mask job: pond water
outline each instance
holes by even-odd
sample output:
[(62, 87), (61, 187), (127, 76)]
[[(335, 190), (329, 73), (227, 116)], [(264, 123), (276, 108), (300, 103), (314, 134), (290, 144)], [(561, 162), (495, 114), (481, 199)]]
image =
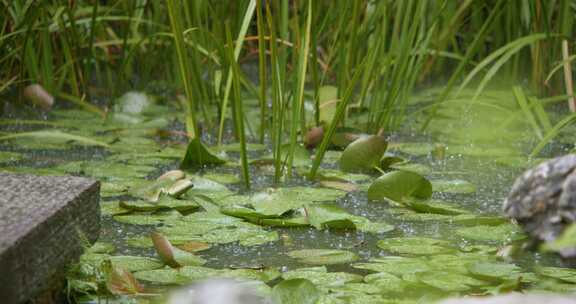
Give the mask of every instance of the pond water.
[[(367, 200), (367, 189), (378, 175), (339, 175), (338, 160), (342, 151), (329, 151), (320, 171), (332, 174), (357, 189), (351, 192), (326, 188), (297, 174), (279, 188), (273, 191), (272, 171), (269, 165), (253, 165), (251, 169), (252, 189), (246, 192), (240, 182), (240, 169), (235, 145), (211, 146), (229, 160), (226, 164), (190, 173), (195, 186), (174, 208), (158, 208), (136, 196), (137, 190), (148, 187), (164, 172), (177, 168), (186, 148), (186, 140), (181, 136), (183, 118), (170, 105), (154, 104), (147, 111), (126, 117), (119, 115), (105, 121), (91, 114), (74, 110), (57, 110), (49, 115), (50, 126), (38, 125), (38, 121), (0, 120), (1, 131), (27, 131), (28, 135), (0, 142), (0, 165), (3, 171), (90, 176), (102, 181), (102, 211), (103, 227), (99, 243), (86, 254), (79, 266), (71, 270), (69, 286), (80, 295), (77, 300), (90, 302), (103, 295), (99, 274), (102, 260), (111, 260), (113, 265), (125, 267), (147, 288), (146, 296), (130, 291), (123, 297), (123, 301), (146, 302), (154, 300), (149, 294), (162, 293), (164, 286), (172, 286), (210, 277), (221, 276), (261, 281), (257, 288), (264, 293), (281, 280), (301, 277), (311, 280), (321, 290), (321, 303), (423, 303), (452, 295), (487, 294), (510, 290), (576, 291), (576, 274), (557, 271), (564, 263), (554, 255), (523, 251), (512, 256), (497, 257), (524, 238), (519, 229), (501, 217), (501, 205), (517, 175), (541, 159), (531, 160), (524, 158), (526, 143), (483, 142), (480, 137), (487, 122), (476, 116), (480, 111), (468, 109), (471, 116), (441, 120), (434, 124), (425, 136), (416, 132), (416, 122), (389, 137), (388, 153), (404, 158), (407, 162), (395, 168), (417, 172), (432, 181), (434, 207), (411, 208), (392, 202)], [(310, 226), (293, 228), (262, 226), (259, 221), (246, 222), (243, 216), (235, 216), (233, 207), (254, 204), (259, 195), (281, 206), (300, 199), (313, 205), (319, 201), (340, 207), (338, 213), (368, 224), (357, 229), (314, 228)], [(188, 254), (183, 270), (174, 270), (162, 264), (149, 238), (152, 231), (159, 231)], [(265, 159), (270, 152), (266, 146), (252, 145), (250, 155), (251, 160)], [(296, 172), (306, 172), (313, 153), (303, 150)], [(92, 139), (98, 143), (77, 140), (54, 132), (62, 132)], [(454, 133), (447, 139), (448, 129), (462, 132), (462, 123), (467, 136), (463, 138)], [(288, 212), (308, 214), (309, 209), (287, 207)], [(204, 141), (214, 144), (214, 135), (206, 131)], [(564, 152), (561, 144), (547, 153)], [(332, 249), (340, 251), (299, 251), (307, 249)], [(48, 130), (53, 133), (34, 133), (39, 130)]]

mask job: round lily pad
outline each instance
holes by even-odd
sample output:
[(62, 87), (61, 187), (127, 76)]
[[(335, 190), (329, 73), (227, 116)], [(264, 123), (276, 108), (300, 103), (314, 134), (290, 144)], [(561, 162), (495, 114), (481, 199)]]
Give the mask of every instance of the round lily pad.
[(461, 194), (474, 193), (476, 190), (476, 186), (470, 182), (463, 180), (458, 179), (454, 180), (433, 180), (431, 181), (433, 188), (434, 192), (455, 193)]
[(432, 186), (430, 182), (419, 174), (407, 171), (394, 171), (385, 174), (376, 179), (368, 189), (368, 199), (373, 200), (381, 200), (385, 198), (395, 201), (401, 201), (406, 197), (413, 197), (421, 199), (429, 199), (432, 193)]
[(455, 250), (450, 247), (447, 241), (435, 239), (418, 237), (406, 237), (402, 238), (391, 238), (378, 241), (378, 247), (393, 253), (398, 254), (423, 255), (432, 255), (452, 252)]
[(319, 265), (340, 264), (352, 262), (358, 259), (358, 257), (355, 253), (347, 251), (342, 250), (324, 249), (305, 249), (303, 250), (297, 250), (291, 251), (287, 254), (291, 257), (297, 259), (301, 262), (306, 264)]

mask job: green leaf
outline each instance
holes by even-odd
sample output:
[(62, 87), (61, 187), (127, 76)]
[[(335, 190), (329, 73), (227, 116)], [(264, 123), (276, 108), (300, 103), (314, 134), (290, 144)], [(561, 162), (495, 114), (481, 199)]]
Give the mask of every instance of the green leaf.
[(423, 199), (427, 199), (431, 197), (432, 191), (432, 185), (428, 180), (416, 173), (405, 171), (394, 171), (385, 174), (376, 179), (368, 189), (368, 200), (381, 200), (385, 198), (400, 202), (407, 197), (413, 197)]
[(403, 257), (393, 256), (389, 256), (383, 258), (373, 259), (368, 263), (358, 263), (351, 265), (355, 268), (360, 269), (371, 270), (377, 272), (384, 272), (400, 276), (407, 274), (411, 274), (420, 272), (424, 272), (430, 270), (431, 268), (426, 262), (418, 258)]
[(312, 226), (318, 229), (330, 228), (343, 229), (354, 229), (357, 227), (351, 219), (353, 216), (338, 206), (334, 204), (325, 203), (321, 204), (311, 205), (306, 208), (308, 216), (309, 222)]
[(470, 289), (475, 286), (481, 286), (487, 283), (461, 274), (456, 273), (444, 272), (435, 272), (428, 272), (420, 273), (416, 274), (416, 278), (421, 282), (444, 291), (465, 291)]
[(220, 165), (225, 163), (225, 161), (216, 156), (203, 145), (199, 138), (194, 138), (190, 140), (187, 148), (186, 153), (180, 165), (180, 169), (185, 170), (190, 170), (195, 171), (207, 166), (216, 165)]
[(423, 213), (428, 213), (446, 215), (455, 215), (468, 214), (468, 211), (457, 207), (452, 204), (438, 200), (423, 200), (411, 199), (409, 200), (405, 200), (406, 205), (410, 208), (418, 212)]
[(483, 225), (463, 228), (456, 230), (456, 234), (464, 238), (469, 240), (486, 241), (493, 241), (502, 243), (511, 241), (516, 240), (523, 239), (525, 236), (521, 231), (518, 226), (511, 224), (504, 224), (496, 226), (487, 226)]
[(567, 282), (576, 284), (576, 269), (563, 268), (559, 267), (536, 267), (535, 271), (540, 275), (561, 280)]
[(354, 282), (362, 282), (362, 276), (355, 274), (348, 273), (344, 272), (327, 272), (325, 265), (320, 267), (316, 267), (302, 268), (289, 271), (282, 274), (282, 278), (286, 280), (301, 278), (308, 279), (314, 284), (320, 287), (328, 287), (341, 286), (347, 283)]
[(306, 279), (292, 279), (283, 281), (274, 287), (272, 291), (272, 298), (275, 304), (316, 304), (320, 296), (320, 290), (310, 281)]
[(378, 241), (378, 247), (393, 253), (396, 254), (425, 255), (431, 255), (448, 253), (456, 251), (455, 249), (449, 247), (449, 243), (447, 241), (429, 238), (417, 237), (406, 237), (402, 238), (391, 238)]
[(455, 179), (457, 180), (432, 180), (431, 183), (433, 187), (433, 191), (437, 192), (452, 193), (463, 194), (472, 193), (476, 192), (476, 188), (474, 184), (463, 180)]
[(106, 143), (86, 137), (67, 133), (63, 132), (59, 130), (42, 130), (38, 131), (23, 132), (0, 136), (0, 141), (12, 139), (25, 138), (29, 138), (30, 140), (39, 141), (50, 140), (54, 141), (55, 140), (59, 141), (63, 143), (70, 141), (77, 142), (81, 144), (93, 146), (99, 146), (109, 148), (110, 146)]
[(301, 250), (296, 250), (288, 252), (288, 256), (297, 259), (301, 262), (305, 264), (318, 265), (323, 265), (340, 264), (349, 263), (357, 260), (358, 256), (352, 252), (342, 250), (326, 249), (305, 249)]
[(113, 266), (122, 268), (127, 270), (131, 272), (147, 270), (158, 269), (163, 267), (165, 265), (161, 261), (153, 258), (136, 256), (111, 256), (110, 260)]
[(342, 154), (340, 161), (340, 168), (342, 171), (356, 173), (365, 173), (374, 171), (374, 167), (378, 166), (383, 155), (387, 147), (387, 141), (383, 136), (375, 135), (371, 135), (369, 136), (363, 136), (348, 145)]

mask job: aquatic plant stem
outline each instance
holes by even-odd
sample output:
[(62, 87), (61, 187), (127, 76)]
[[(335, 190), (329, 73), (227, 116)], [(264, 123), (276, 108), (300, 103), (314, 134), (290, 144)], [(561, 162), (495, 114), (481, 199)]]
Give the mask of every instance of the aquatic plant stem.
[(575, 98), (570, 95), (573, 95), (573, 87), (572, 70), (570, 62), (568, 61), (569, 57), (569, 49), (567, 40), (562, 40), (562, 54), (564, 62), (563, 66), (564, 68), (564, 79), (566, 91), (567, 95), (571, 96), (568, 101), (569, 108), (571, 112), (576, 112), (576, 102)]
[(298, 71), (296, 77), (296, 91), (293, 97), (292, 116), (290, 135), (290, 146), (287, 165), (287, 175), (289, 179), (292, 174), (292, 166), (294, 157), (294, 153), (297, 143), (297, 138), (299, 121), (305, 119), (301, 114), (304, 105), (304, 91), (310, 46), (311, 23), (312, 17), (312, 0), (308, 0), (307, 13), (307, 17), (304, 34), (302, 38), (301, 48), (299, 52)]
[(189, 69), (189, 64), (184, 45), (183, 31), (180, 18), (179, 11), (174, 0), (166, 0), (168, 8), (169, 16), (173, 35), (175, 40), (178, 63), (181, 79), (187, 96), (186, 111), (186, 128), (189, 136), (192, 140), (198, 136), (198, 130), (194, 110), (195, 110), (193, 97), (193, 93), (190, 81), (191, 77)]

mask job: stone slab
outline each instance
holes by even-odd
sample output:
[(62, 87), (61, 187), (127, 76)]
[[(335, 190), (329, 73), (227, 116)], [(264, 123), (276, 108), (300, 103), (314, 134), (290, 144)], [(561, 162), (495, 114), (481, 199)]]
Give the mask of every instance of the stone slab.
[(98, 238), (100, 227), (100, 218), (99, 197), (100, 185), (97, 181), (76, 177), (55, 177), (0, 173), (0, 303), (20, 303), (35, 298), (60, 282), (67, 266), (77, 261), (88, 242), (93, 243)]

